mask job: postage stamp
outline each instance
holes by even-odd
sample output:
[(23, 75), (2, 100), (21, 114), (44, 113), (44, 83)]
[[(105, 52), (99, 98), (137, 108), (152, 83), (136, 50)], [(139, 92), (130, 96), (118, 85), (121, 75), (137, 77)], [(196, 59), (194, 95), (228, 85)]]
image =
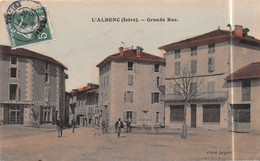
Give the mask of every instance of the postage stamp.
[(36, 1), (26, 0), (21, 0), (13, 2), (10, 6), (9, 6), (5, 15), (6, 26), (9, 34), (12, 49), (17, 48), (28, 45), (45, 41), (50, 40), (54, 39), (53, 38), (48, 20), (47, 11), (46, 7), (43, 7), (40, 2)]

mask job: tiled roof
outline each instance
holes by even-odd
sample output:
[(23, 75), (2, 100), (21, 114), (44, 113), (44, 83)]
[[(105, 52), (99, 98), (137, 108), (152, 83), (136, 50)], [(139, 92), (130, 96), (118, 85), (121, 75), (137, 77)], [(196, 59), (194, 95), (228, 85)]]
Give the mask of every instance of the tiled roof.
[(69, 93), (74, 94), (72, 93), (77, 93), (82, 92), (87, 93), (96, 92), (98, 90), (99, 86), (99, 85), (91, 83), (86, 86), (76, 89), (72, 89)]
[(249, 36), (243, 37), (235, 35), (234, 32), (235, 31), (231, 31), (218, 29), (204, 34), (187, 39), (177, 42), (166, 45), (159, 47), (159, 49), (162, 49), (166, 51), (181, 49), (185, 48), (189, 48), (194, 46), (198, 46), (207, 44), (224, 42), (229, 41), (232, 36), (232, 39), (242, 43), (244, 43), (257, 46), (260, 47), (260, 40), (253, 38), (255, 37)]
[(260, 62), (254, 62), (256, 63), (252, 63), (243, 67), (231, 74), (226, 77), (225, 79), (229, 81), (231, 80), (235, 80), (250, 79), (260, 78)]
[(101, 67), (100, 66), (107, 63), (111, 61), (111, 60), (119, 62), (131, 61), (136, 62), (140, 62), (150, 64), (154, 64), (156, 63), (165, 65), (165, 59), (161, 57), (153, 55), (148, 53), (142, 52), (140, 57), (136, 57), (136, 49), (130, 49), (132, 50), (127, 50), (123, 52), (123, 56), (119, 56), (121, 55), (119, 53), (112, 55), (109, 56), (102, 61), (98, 64), (97, 63), (97, 67)]
[(67, 66), (66, 66), (57, 60), (55, 60), (55, 59), (45, 55), (35, 52), (25, 49), (21, 48), (16, 49), (12, 50), (10, 46), (0, 45), (0, 53), (12, 55), (17, 56), (29, 58), (33, 58), (38, 59), (59, 65), (60, 66), (67, 70), (68, 70)]

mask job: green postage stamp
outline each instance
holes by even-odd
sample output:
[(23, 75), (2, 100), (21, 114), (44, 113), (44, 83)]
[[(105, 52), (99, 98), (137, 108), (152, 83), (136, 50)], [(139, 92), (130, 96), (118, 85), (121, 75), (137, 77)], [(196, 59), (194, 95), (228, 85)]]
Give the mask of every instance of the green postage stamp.
[(46, 7), (43, 7), (40, 2), (36, 1), (26, 0), (21, 0), (13, 2), (10, 6), (9, 6), (5, 15), (5, 19), (7, 28), (9, 35), (12, 49), (17, 48), (28, 45), (45, 41), (53, 39), (48, 20), (47, 12)]

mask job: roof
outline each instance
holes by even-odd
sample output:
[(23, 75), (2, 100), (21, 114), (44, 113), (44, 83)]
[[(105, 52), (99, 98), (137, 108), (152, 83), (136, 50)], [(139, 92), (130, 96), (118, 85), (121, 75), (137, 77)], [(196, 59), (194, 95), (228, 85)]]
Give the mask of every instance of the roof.
[(162, 49), (166, 51), (175, 50), (186, 48), (190, 48), (190, 47), (203, 45), (207, 44), (224, 42), (229, 41), (231, 37), (235, 40), (242, 43), (246, 43), (252, 45), (254, 45), (260, 47), (260, 40), (253, 38), (255, 37), (249, 36), (243, 37), (235, 35), (234, 32), (235, 31), (231, 31), (218, 29), (204, 34), (187, 39), (177, 42), (166, 45), (159, 47), (159, 49)]
[(0, 53), (12, 55), (20, 57), (32, 58), (41, 60), (56, 64), (62, 67), (67, 70), (68, 70), (67, 66), (66, 66), (57, 60), (48, 56), (32, 51), (22, 48), (15, 49), (11, 49), (11, 47), (10, 46), (0, 45)]
[(129, 49), (131, 50), (127, 50), (123, 51), (123, 56), (119, 56), (121, 55), (119, 53), (111, 55), (106, 58), (100, 62), (97, 66), (98, 67), (103, 66), (101, 65), (106, 64), (111, 61), (123, 62), (127, 61), (140, 62), (149, 64), (153, 64), (158, 63), (156, 64), (161, 64), (165, 65), (165, 59), (161, 57), (153, 55), (148, 53), (142, 52), (140, 57), (136, 57), (136, 49)]
[(252, 63), (243, 67), (231, 74), (226, 77), (225, 80), (231, 81), (232, 80), (236, 80), (251, 79), (260, 78), (260, 62), (254, 62), (256, 63)]
[(76, 93), (90, 93), (97, 92), (99, 87), (99, 85), (91, 83), (87, 83), (89, 84), (85, 86), (80, 88), (74, 89), (72, 89), (69, 93), (73, 94)]

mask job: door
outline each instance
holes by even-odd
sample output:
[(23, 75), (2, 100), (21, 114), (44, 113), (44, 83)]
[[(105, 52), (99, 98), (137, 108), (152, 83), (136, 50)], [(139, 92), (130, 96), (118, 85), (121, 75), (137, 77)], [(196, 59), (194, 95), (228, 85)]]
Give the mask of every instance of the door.
[(9, 112), (9, 124), (18, 124), (20, 123), (20, 119), (21, 115), (20, 106), (16, 105), (10, 105)]
[(191, 126), (192, 128), (196, 128), (196, 104), (192, 104), (191, 107)]

